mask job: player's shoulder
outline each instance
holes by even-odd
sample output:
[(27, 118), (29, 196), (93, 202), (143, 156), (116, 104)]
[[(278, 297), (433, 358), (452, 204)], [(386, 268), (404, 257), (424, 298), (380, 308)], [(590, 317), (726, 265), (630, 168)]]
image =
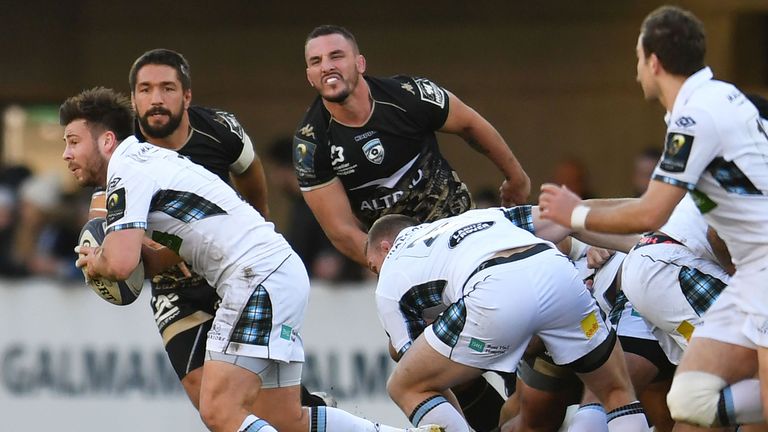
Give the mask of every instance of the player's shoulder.
[(330, 113), (325, 107), (320, 96), (317, 96), (313, 102), (308, 108), (305, 113), (295, 132), (295, 137), (304, 140), (318, 143), (324, 141), (320, 138), (324, 136), (331, 119)]
[(446, 101), (448, 96), (446, 91), (440, 86), (430, 79), (425, 77), (398, 74), (387, 78), (370, 77), (366, 76), (373, 97), (378, 100), (386, 99), (388, 97), (392, 99), (392, 102), (406, 104), (428, 102), (426, 103), (434, 104), (442, 108), (445, 107)]
[(236, 139), (240, 141), (244, 140), (245, 131), (236, 116), (232, 113), (223, 109), (193, 105), (189, 107), (188, 112), (191, 126), (196, 129), (218, 140), (225, 140)]

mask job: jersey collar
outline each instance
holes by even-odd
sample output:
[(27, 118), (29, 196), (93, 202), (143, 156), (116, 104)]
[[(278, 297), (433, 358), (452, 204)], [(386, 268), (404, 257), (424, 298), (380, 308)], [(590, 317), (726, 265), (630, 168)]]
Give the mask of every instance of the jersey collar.
[[(704, 84), (713, 79), (713, 73), (710, 67), (706, 66), (687, 78), (681, 87), (675, 100), (672, 112), (676, 111), (687, 103), (692, 94), (700, 87)], [(671, 113), (667, 112), (665, 119), (668, 122)]]

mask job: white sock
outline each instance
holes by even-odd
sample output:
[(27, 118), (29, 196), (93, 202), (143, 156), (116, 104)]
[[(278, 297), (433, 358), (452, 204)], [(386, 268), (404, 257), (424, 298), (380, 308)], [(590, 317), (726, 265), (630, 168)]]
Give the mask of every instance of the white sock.
[(719, 407), (724, 408), (725, 412), (718, 410), (718, 416), (721, 424), (727, 425), (763, 423), (763, 413), (760, 396), (760, 384), (758, 379), (749, 379), (737, 382), (727, 387), (723, 388), (721, 392)]
[(609, 432), (644, 432), (649, 431), (648, 423), (642, 407), (637, 400), (627, 405), (619, 407), (607, 413), (608, 425)]
[(580, 406), (571, 419), (568, 432), (608, 432), (607, 417), (604, 409), (602, 405), (598, 403), (591, 403)]
[(277, 430), (264, 420), (259, 418), (254, 415), (248, 415), (244, 420), (239, 428), (238, 427), (238, 432), (277, 432)]
[(404, 429), (375, 423), (363, 418), (356, 416), (338, 408), (324, 406), (310, 407), (310, 417), (309, 432), (404, 432)]
[(409, 417), (409, 419), (413, 425), (418, 427), (424, 425), (435, 424), (443, 427), (446, 432), (470, 432), (471, 430), (468, 424), (464, 418), (443, 396), (437, 395), (427, 399), (417, 406)]

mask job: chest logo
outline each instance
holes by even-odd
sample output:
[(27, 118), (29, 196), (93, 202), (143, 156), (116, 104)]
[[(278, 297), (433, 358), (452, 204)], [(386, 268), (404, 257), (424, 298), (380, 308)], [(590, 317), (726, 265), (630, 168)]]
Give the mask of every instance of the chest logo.
[(331, 148), (331, 159), (332, 157), (331, 164), (334, 166), (338, 164), (339, 163), (344, 162), (345, 159), (344, 154), (344, 148), (339, 146), (332, 145)]
[(383, 161), (385, 153), (383, 146), (380, 139), (376, 138), (367, 142), (367, 143), (363, 145), (363, 151), (366, 157), (370, 162), (380, 165)]

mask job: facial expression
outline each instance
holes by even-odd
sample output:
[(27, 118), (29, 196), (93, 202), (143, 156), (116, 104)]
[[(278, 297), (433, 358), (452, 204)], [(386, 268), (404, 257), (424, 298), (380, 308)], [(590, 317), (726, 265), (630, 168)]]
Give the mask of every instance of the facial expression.
[(88, 186), (105, 186), (108, 160), (103, 150), (103, 143), (110, 138), (111, 132), (104, 132), (95, 137), (86, 120), (79, 119), (73, 121), (66, 126), (64, 134), (65, 149), (62, 156), (68, 165), (69, 170), (73, 173), (78, 184), (83, 187)]
[(309, 82), (325, 100), (335, 103), (343, 102), (355, 89), (361, 76), (365, 70), (365, 61), (362, 55), (356, 52), (354, 45), (340, 34), (332, 34), (314, 38), (307, 42), (305, 49), (306, 71)]
[(191, 101), (191, 89), (184, 91), (180, 80), (175, 69), (166, 65), (147, 64), (138, 71), (136, 79), (136, 86), (132, 91), (132, 100), (142, 132), (150, 138), (164, 138), (170, 135), (178, 128), (183, 116)]
[(636, 49), (637, 61), (637, 71), (636, 80), (641, 86), (646, 100), (650, 100), (658, 98), (658, 89), (653, 72), (653, 64), (656, 60), (654, 55), (646, 57), (642, 44), (642, 33), (638, 38)]

